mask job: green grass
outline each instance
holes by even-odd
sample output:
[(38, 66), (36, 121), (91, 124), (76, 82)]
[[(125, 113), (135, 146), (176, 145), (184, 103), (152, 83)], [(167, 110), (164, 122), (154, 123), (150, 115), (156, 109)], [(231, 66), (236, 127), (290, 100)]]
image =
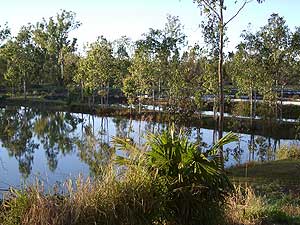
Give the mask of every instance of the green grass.
[(229, 200), (230, 206), (228, 213), (235, 223), (236, 224), (247, 224), (252, 225), (256, 224), (295, 225), (300, 224), (300, 160), (279, 160), (263, 163), (255, 163), (245, 164), (241, 166), (229, 168), (227, 172), (231, 180), (237, 187), (237, 191)]
[(227, 171), (229, 175), (233, 181), (243, 181), (241, 182), (247, 181), (251, 183), (259, 183), (263, 182), (264, 183), (277, 182), (283, 185), (289, 186), (290, 185), (300, 185), (300, 160), (278, 160), (262, 163), (255, 163), (245, 164), (241, 166), (229, 168)]

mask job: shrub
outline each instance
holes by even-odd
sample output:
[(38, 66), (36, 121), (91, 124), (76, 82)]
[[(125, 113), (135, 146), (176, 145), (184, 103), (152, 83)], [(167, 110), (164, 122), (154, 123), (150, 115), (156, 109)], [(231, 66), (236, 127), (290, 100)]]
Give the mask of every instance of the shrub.
[(131, 165), (143, 165), (155, 173), (157, 177), (165, 181), (167, 192), (167, 198), (165, 207), (166, 219), (173, 224), (178, 224), (182, 225), (189, 224), (219, 224), (223, 217), (223, 213), (225, 198), (231, 190), (232, 186), (226, 175), (223, 173), (222, 166), (219, 159), (216, 155), (219, 147), (231, 141), (236, 140), (236, 136), (230, 133), (222, 139), (211, 149), (207, 152), (203, 153), (199, 150), (197, 145), (189, 142), (187, 136), (182, 133), (176, 133), (172, 127), (171, 129), (158, 135), (150, 134), (148, 138), (146, 160), (142, 164), (139, 155), (140, 150), (132, 143), (120, 138), (115, 138), (114, 141), (117, 146), (128, 153), (126, 157), (118, 157), (118, 163), (124, 166)]
[(298, 145), (293, 145), (289, 146), (283, 145), (285, 146), (279, 147), (281, 148), (277, 150), (276, 155), (276, 159), (281, 160), (287, 159), (294, 160), (299, 160), (300, 158), (300, 146)]
[(219, 146), (231, 141), (236, 140), (236, 136), (230, 133), (218, 142), (212, 149), (205, 153), (201, 152), (196, 144), (189, 142), (187, 136), (182, 133), (176, 134), (173, 127), (173, 129), (166, 131), (159, 135), (150, 135), (148, 143), (151, 149), (148, 154), (149, 160), (148, 162), (150, 167), (155, 170), (158, 175), (167, 180), (168, 184), (168, 208), (173, 216), (173, 220), (178, 224), (219, 224), (223, 214), (223, 206), (225, 201), (225, 197), (231, 190), (231, 184), (227, 177), (223, 172), (221, 168), (220, 161), (216, 154)]

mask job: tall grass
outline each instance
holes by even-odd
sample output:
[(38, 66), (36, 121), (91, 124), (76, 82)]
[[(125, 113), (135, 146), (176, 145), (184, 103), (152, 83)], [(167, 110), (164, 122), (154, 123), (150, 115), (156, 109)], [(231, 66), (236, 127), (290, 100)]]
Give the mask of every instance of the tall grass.
[(110, 166), (99, 180), (94, 180), (78, 178), (74, 185), (71, 180), (65, 184), (68, 190), (64, 196), (50, 195), (44, 194), (41, 187), (35, 186), (23, 192), (12, 192), (12, 197), (2, 205), (2, 211), (0, 219), (0, 224), (7, 225), (17, 224), (32, 225), (44, 224), (55, 225), (59, 225), (72, 224), (76, 225), (113, 224), (153, 224), (154, 220), (158, 222), (163, 219), (164, 189), (164, 185), (147, 170), (141, 167), (128, 169), (121, 177), (115, 176), (116, 172), (113, 166)]
[(275, 196), (271, 196), (271, 192), (268, 196), (264, 195), (263, 196), (258, 193), (255, 193), (255, 190), (249, 186), (237, 185), (234, 192), (229, 196), (227, 198), (227, 206), (225, 211), (226, 219), (228, 225), (267, 225), (271, 224), (282, 225), (300, 225), (300, 200), (299, 196), (295, 196), (287, 194), (283, 194), (278, 192)]
[(227, 206), (226, 212), (228, 223), (229, 224), (253, 225), (261, 223), (264, 211), (266, 206), (263, 198), (256, 195), (251, 187), (244, 187), (239, 185), (235, 187), (235, 191), (227, 199)]

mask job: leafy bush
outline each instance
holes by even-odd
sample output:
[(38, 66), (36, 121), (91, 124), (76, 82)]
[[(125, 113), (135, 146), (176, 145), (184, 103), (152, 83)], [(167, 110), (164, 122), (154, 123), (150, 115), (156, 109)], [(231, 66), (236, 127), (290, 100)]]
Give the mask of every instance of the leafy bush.
[(292, 160), (299, 160), (300, 158), (300, 146), (296, 145), (286, 146), (287, 145), (280, 147), (281, 148), (277, 150), (276, 154), (276, 158), (279, 160), (289, 159)]
[[(189, 142), (187, 137), (182, 133), (175, 133), (174, 128), (157, 135), (150, 134), (147, 142), (148, 149), (145, 162), (142, 163), (157, 175), (155, 176), (165, 181), (167, 192), (166, 207), (166, 219), (174, 224), (179, 224), (183, 225), (188, 224), (219, 224), (223, 216), (225, 197), (229, 194), (232, 189), (232, 185), (223, 171), (217, 153), (219, 147), (238, 138), (230, 133), (222, 139), (211, 149), (207, 152), (203, 153), (199, 150), (197, 145)], [(127, 152), (127, 156), (123, 157), (119, 156), (117, 160), (120, 165), (140, 165), (141, 161), (139, 157), (140, 150), (134, 144), (118, 138), (113, 139), (118, 147)]]
[(0, 207), (0, 224), (6, 225), (10, 225), (21, 224), (22, 220), (22, 215), (23, 215), (27, 212), (29, 207), (30, 207), (31, 196), (26, 191), (22, 191), (14, 190), (12, 189), (10, 193), (12, 198), (8, 201), (3, 201)]
[(157, 174), (168, 181), (168, 189), (169, 197), (167, 206), (170, 210), (174, 220), (178, 224), (218, 224), (223, 216), (223, 206), (225, 198), (231, 190), (231, 184), (227, 177), (223, 172), (221, 168), (220, 161), (216, 154), (220, 146), (232, 141), (236, 140), (236, 136), (230, 133), (222, 139), (211, 149), (207, 153), (202, 153), (195, 144), (189, 142), (187, 137), (182, 133), (176, 134), (173, 129), (166, 131), (159, 135), (150, 135), (149, 142), (150, 150), (148, 154), (150, 167), (155, 170)]

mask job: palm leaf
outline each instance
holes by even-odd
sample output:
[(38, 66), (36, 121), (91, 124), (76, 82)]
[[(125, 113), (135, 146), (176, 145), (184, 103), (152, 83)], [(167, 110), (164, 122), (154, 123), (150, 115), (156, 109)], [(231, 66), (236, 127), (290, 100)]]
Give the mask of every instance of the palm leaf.
[(238, 136), (232, 132), (228, 132), (230, 133), (227, 133), (224, 137), (217, 141), (211, 149), (207, 151), (207, 154), (212, 156), (217, 155), (220, 148), (225, 145), (229, 143), (234, 142), (239, 140)]

